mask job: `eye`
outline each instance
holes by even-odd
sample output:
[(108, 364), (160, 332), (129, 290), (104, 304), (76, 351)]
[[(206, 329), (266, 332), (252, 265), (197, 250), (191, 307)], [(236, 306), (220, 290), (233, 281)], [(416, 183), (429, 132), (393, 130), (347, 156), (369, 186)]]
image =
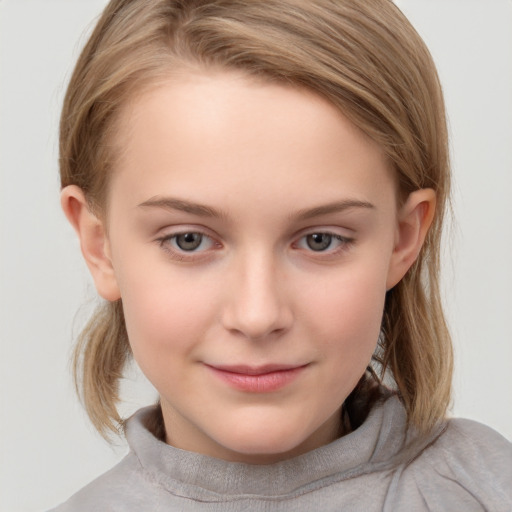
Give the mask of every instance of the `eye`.
[(340, 235), (328, 232), (315, 232), (304, 236), (297, 242), (297, 248), (309, 250), (315, 252), (331, 252), (349, 245), (352, 240), (344, 237)]
[(190, 231), (190, 232), (177, 233), (159, 238), (158, 240), (163, 248), (169, 251), (175, 252), (186, 253), (203, 252), (213, 247), (214, 241), (208, 236), (202, 233)]
[(308, 247), (314, 251), (323, 251), (331, 246), (333, 236), (327, 233), (314, 233), (306, 236), (306, 243)]
[(199, 233), (183, 233), (185, 234), (176, 235), (174, 238), (175, 243), (178, 248), (185, 251), (194, 251), (200, 247), (203, 242), (203, 235)]

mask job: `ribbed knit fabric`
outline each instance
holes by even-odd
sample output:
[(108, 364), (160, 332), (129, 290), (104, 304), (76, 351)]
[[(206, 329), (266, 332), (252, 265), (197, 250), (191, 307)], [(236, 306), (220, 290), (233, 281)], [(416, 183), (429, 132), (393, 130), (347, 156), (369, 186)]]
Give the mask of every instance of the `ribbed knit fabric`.
[(127, 433), (130, 452), (119, 464), (84, 488), (53, 512), (133, 512), (202, 511), (207, 512), (258, 511), (345, 511), (364, 512), (381, 511), (398, 512), (433, 511), (468, 512), (479, 511), (512, 512), (512, 444), (491, 429), (470, 420), (451, 420), (428, 439), (418, 443), (405, 436), (405, 411), (395, 396), (375, 406), (364, 423), (358, 429), (330, 444), (298, 457), (271, 465), (253, 465), (229, 462), (174, 448), (156, 439), (145, 427), (145, 420), (154, 408), (146, 408), (137, 412), (128, 422)]

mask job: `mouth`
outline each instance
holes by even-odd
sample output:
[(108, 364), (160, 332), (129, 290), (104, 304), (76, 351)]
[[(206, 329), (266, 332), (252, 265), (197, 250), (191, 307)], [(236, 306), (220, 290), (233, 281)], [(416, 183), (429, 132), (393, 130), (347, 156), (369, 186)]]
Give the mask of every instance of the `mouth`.
[(248, 366), (244, 365), (228, 366), (209, 365), (204, 365), (218, 378), (230, 386), (238, 390), (250, 393), (268, 393), (277, 391), (292, 383), (309, 365), (280, 365)]

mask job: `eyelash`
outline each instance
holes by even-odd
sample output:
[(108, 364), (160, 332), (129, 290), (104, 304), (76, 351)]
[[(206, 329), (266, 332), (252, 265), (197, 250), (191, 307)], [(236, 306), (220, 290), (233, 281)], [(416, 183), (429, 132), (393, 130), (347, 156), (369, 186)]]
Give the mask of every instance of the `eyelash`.
[[(205, 233), (198, 230), (187, 230), (165, 235), (156, 239), (162, 249), (178, 261), (194, 261), (199, 259), (205, 257), (207, 252), (213, 247), (220, 248), (221, 244), (217, 242), (210, 236)], [(317, 255), (320, 257), (332, 257), (337, 255), (341, 252), (348, 250), (354, 242), (353, 238), (346, 237), (330, 231), (326, 231), (318, 230), (303, 234), (292, 246), (299, 249), (304, 250), (313, 256)], [(199, 251), (195, 249), (188, 251), (174, 245), (179, 237), (187, 235), (198, 235), (202, 238), (198, 247), (202, 245), (205, 240), (209, 240), (209, 247)], [(309, 248), (299, 247), (302, 241), (307, 245), (307, 238), (316, 235), (320, 235), (330, 237), (329, 244), (325, 250), (320, 250), (316, 251), (310, 247)], [(334, 241), (338, 241), (338, 246), (333, 249), (328, 248)]]
[[(191, 261), (206, 256), (205, 251), (216, 245), (221, 246), (214, 239), (205, 233), (197, 230), (186, 230), (179, 232), (165, 235), (156, 239), (162, 249), (169, 254), (175, 259), (181, 261)], [(180, 236), (184, 236), (187, 235), (199, 235), (201, 238), (199, 248), (205, 240), (210, 240), (210, 247), (207, 249), (199, 252), (195, 250), (187, 251), (181, 248), (172, 246)]]
[(335, 256), (341, 252), (349, 249), (354, 242), (353, 238), (346, 237), (336, 233), (328, 231), (318, 230), (320, 231), (313, 231), (305, 234), (300, 237), (298, 241), (293, 245), (298, 246), (303, 240), (306, 245), (308, 243), (307, 239), (315, 235), (319, 235), (326, 236), (330, 238), (328, 247), (333, 243), (331, 242), (338, 241), (338, 246), (332, 249), (320, 250), (316, 251), (310, 247), (305, 251), (313, 253), (311, 254), (313, 255), (317, 254), (324, 257), (329, 256)]

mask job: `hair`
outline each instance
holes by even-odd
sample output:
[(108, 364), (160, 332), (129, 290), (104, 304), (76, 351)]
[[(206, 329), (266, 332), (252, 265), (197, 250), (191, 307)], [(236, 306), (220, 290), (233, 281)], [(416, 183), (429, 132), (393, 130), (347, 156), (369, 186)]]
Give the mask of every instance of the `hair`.
[[(418, 258), (403, 279), (387, 293), (378, 347), (371, 362), (372, 378), (379, 381), (389, 376), (407, 411), (408, 423), (425, 435), (445, 417), (451, 396), (452, 348), (439, 294), (441, 229), (449, 200), (450, 178), (447, 133), (443, 96), (434, 63), (425, 44), (400, 10), (388, 0), (112, 0), (101, 15), (77, 62), (65, 97), (60, 126), (60, 168), (62, 188), (73, 183), (82, 188), (92, 211), (105, 215), (109, 178), (117, 161), (113, 138), (117, 120), (124, 106), (137, 94), (183, 67), (194, 66), (203, 69), (237, 70), (259, 79), (306, 88), (327, 99), (382, 148), (397, 176), (399, 202), (403, 202), (412, 191), (424, 188), (435, 189), (437, 204), (434, 220)], [(123, 424), (116, 407), (123, 370), (131, 355), (121, 301), (102, 304), (80, 335), (74, 355), (75, 381), (91, 421), (103, 435)], [(357, 386), (356, 395), (368, 386)]]

